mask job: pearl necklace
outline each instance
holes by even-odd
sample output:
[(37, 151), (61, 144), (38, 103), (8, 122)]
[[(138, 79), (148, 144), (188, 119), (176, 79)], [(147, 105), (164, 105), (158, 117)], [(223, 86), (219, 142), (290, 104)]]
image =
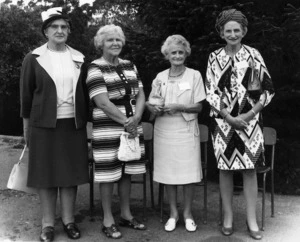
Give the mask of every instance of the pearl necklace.
[(184, 70), (180, 73), (176, 75), (170, 75), (170, 69), (169, 72), (169, 77), (175, 77), (173, 78), (181, 76), (185, 71), (186, 69), (185, 67)]

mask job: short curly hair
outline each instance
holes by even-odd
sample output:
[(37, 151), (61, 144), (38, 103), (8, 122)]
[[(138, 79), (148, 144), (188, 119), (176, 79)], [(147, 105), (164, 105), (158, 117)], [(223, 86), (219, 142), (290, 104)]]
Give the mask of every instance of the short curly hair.
[(122, 42), (123, 46), (125, 45), (125, 36), (123, 31), (121, 27), (113, 24), (110, 24), (100, 27), (96, 34), (94, 38), (94, 44), (96, 49), (102, 48), (104, 43), (104, 41), (107, 35), (112, 33), (113, 32), (118, 34)]
[(165, 40), (161, 48), (161, 52), (167, 60), (168, 57), (170, 44), (171, 45), (173, 44), (178, 45), (182, 45), (184, 48), (187, 56), (189, 56), (191, 53), (190, 43), (181, 35), (171, 35)]

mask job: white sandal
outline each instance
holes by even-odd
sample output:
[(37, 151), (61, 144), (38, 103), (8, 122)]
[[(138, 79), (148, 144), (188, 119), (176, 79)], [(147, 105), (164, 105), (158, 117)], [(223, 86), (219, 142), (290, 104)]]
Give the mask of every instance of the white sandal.
[(165, 231), (170, 232), (174, 230), (175, 230), (178, 219), (179, 218), (174, 219), (176, 218), (169, 218), (166, 224), (165, 225)]
[(197, 225), (196, 225), (194, 220), (189, 218), (188, 217), (185, 221), (185, 227), (188, 232), (192, 232), (196, 231), (197, 227)]

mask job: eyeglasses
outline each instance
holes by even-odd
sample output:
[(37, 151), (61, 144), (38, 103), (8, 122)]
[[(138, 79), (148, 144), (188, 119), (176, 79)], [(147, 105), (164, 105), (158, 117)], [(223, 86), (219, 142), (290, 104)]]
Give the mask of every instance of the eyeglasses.
[(54, 30), (58, 30), (60, 27), (62, 31), (67, 31), (69, 27), (68, 25), (62, 25), (53, 24), (49, 25), (50, 28)]

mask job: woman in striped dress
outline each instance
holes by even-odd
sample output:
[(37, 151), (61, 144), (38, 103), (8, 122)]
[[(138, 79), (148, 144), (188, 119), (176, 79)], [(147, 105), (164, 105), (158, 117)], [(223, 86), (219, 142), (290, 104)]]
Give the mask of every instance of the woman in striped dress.
[(122, 29), (118, 26), (111, 24), (100, 28), (97, 33), (94, 39), (95, 48), (103, 50), (102, 57), (92, 62), (88, 69), (87, 84), (90, 98), (93, 104), (93, 124), (92, 141), (93, 155), (95, 162), (95, 170), (94, 181), (100, 183), (100, 190), (104, 215), (102, 230), (108, 238), (120, 238), (121, 234), (118, 228), (115, 224), (111, 209), (113, 185), (118, 180), (121, 212), (121, 216), (119, 225), (141, 230), (146, 229), (145, 225), (136, 220), (132, 215), (130, 209), (130, 201), (131, 175), (146, 173), (145, 164), (138, 160), (125, 163), (118, 160), (117, 154), (120, 143), (120, 136), (123, 130), (129, 132), (131, 137), (139, 136), (143, 159), (145, 153), (141, 122), (140, 121), (145, 105), (145, 97), (142, 83), (139, 77), (136, 67), (130, 61), (121, 59), (120, 60), (119, 55), (125, 43), (125, 37)]

